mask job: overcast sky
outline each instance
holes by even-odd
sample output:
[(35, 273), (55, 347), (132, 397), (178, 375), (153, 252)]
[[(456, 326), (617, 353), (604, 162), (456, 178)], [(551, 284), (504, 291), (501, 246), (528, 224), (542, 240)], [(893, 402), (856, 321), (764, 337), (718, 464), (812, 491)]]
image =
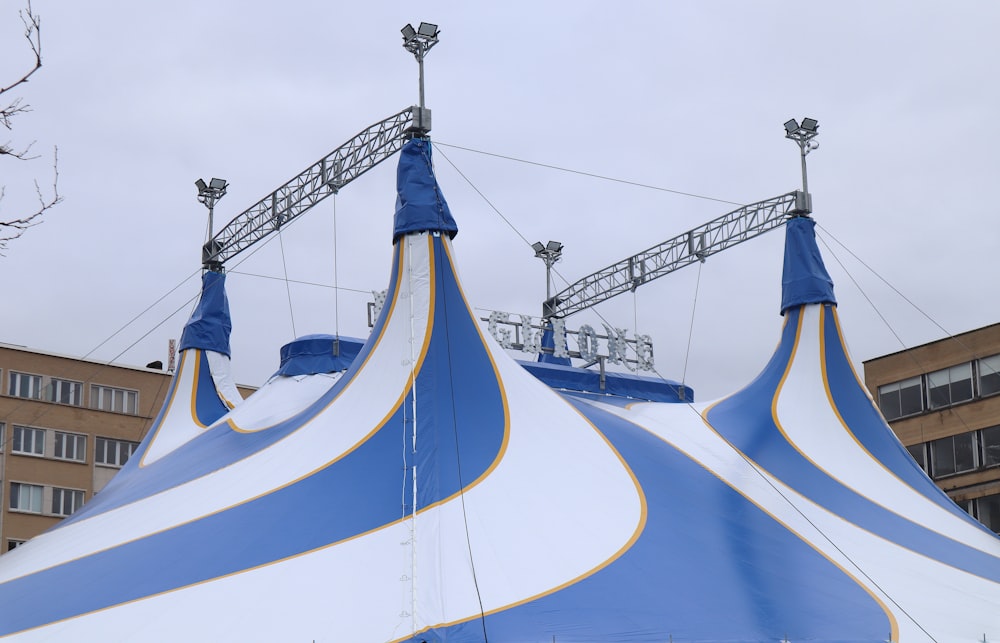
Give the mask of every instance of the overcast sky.
[[(417, 101), (417, 64), (401, 46), (400, 27), (423, 20), (441, 25), (441, 40), (425, 61), (438, 178), (461, 230), (454, 243), (467, 293), (476, 309), (538, 314), (545, 290), (544, 268), (524, 241), (558, 239), (567, 247), (557, 272), (570, 282), (735, 208), (800, 186), (798, 148), (783, 138), (783, 121), (808, 116), (820, 120), (820, 148), (807, 159), (823, 256), (835, 282), (843, 324), (855, 362), (910, 346), (1000, 321), (997, 291), (997, 127), (1000, 5), (990, 2), (731, 1), (643, 2), (231, 2), (79, 3), (33, 0), (42, 19), (44, 66), (18, 94), (33, 107), (6, 136), (16, 146), (35, 141), (36, 162), (0, 164), (0, 219), (11, 219), (33, 204), (32, 180), (51, 183), (51, 149), (59, 147), (59, 191), (66, 200), (0, 257), (3, 310), (0, 341), (53, 352), (138, 365), (165, 358), (168, 338), (178, 338), (199, 289), (200, 249), (206, 235), (206, 209), (196, 201), (195, 178), (226, 177), (232, 186), (215, 211), (218, 227), (364, 128)], [(278, 348), (297, 334), (324, 332), (366, 337), (366, 302), (388, 282), (396, 160), (389, 161), (324, 202), (250, 257), (233, 260), (228, 283), (234, 324), (233, 361), (237, 382), (259, 386), (278, 366)], [(762, 368), (778, 340), (783, 231), (745, 243), (604, 304), (597, 310), (615, 325), (652, 335), (660, 374), (691, 385), (702, 401), (743, 386)], [(31, 64), (14, 0), (2, 0), (0, 15), (0, 86), (18, 78)], [(657, 187), (646, 189), (458, 149), (466, 148)], [(853, 253), (931, 318), (930, 322), (854, 258)], [(570, 328), (600, 320), (587, 311), (568, 320)]]

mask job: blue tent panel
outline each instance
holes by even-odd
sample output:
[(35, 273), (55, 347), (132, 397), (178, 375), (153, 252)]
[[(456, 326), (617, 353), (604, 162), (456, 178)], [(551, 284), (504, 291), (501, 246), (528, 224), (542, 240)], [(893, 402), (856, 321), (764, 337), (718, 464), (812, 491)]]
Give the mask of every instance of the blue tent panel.
[(356, 338), (340, 337), (329, 334), (313, 334), (300, 337), (282, 347), (280, 351), (281, 359), (280, 367), (276, 375), (291, 376), (338, 372), (347, 370), (364, 345), (364, 341)]
[(682, 384), (664, 379), (653, 378), (618, 372), (605, 372), (603, 386), (601, 380), (601, 374), (596, 371), (553, 363), (518, 361), (523, 368), (550, 387), (560, 390), (590, 393), (657, 402), (693, 402), (693, 389)]

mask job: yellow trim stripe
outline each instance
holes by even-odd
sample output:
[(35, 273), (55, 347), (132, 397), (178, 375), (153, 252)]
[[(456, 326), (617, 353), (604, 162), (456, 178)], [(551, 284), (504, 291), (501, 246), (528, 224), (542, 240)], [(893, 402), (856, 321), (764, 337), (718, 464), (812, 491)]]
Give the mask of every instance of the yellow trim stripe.
[[(207, 426), (200, 421), (197, 412), (197, 399), (201, 373), (202, 349), (196, 349), (196, 360), (194, 365), (193, 382), (190, 397), (190, 411), (192, 420), (196, 426), (203, 429)], [(213, 387), (214, 390), (214, 382)]]
[[(821, 314), (820, 324), (821, 358), (822, 376), (828, 400), (840, 424), (861, 450), (884, 470), (907, 487), (913, 489), (908, 483), (900, 478), (880, 460), (869, 451), (852, 430), (841, 414), (833, 396), (827, 372), (825, 325), (826, 316)], [(859, 378), (850, 359), (849, 353), (843, 341), (843, 334), (840, 326), (836, 308), (832, 307), (832, 311), (835, 325), (840, 342), (841, 348), (851, 372), (862, 391), (868, 391), (865, 385)], [(870, 396), (866, 395), (873, 407), (878, 410)], [(885, 428), (891, 430), (886, 423)]]
[(173, 387), (170, 397), (165, 403), (165, 407), (159, 417), (159, 421), (146, 449), (143, 454), (139, 462), (139, 468), (143, 468), (147, 465), (145, 461), (147, 455), (159, 436), (160, 430), (170, 414), (170, 411), (175, 401), (180, 388), (181, 381), (186, 367), (188, 356), (193, 350), (196, 364), (200, 361), (198, 354), (198, 349), (182, 350), (180, 362), (174, 376)]

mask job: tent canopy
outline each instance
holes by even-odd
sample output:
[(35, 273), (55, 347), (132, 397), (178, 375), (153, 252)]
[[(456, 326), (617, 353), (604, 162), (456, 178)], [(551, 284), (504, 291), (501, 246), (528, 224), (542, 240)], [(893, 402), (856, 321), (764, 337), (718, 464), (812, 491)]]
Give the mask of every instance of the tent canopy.
[[(577, 643), (692, 641), (914, 642), (1000, 640), (1000, 541), (948, 500), (908, 457), (851, 369), (833, 294), (808, 217), (787, 223), (781, 339), (772, 359), (746, 388), (719, 401), (693, 403), (677, 384), (622, 376), (621, 389), (594, 393), (579, 370), (562, 364), (518, 365), (481, 328), (463, 295), (450, 244), (458, 230), (432, 171), (429, 140), (414, 139), (404, 146), (398, 178), (391, 276), (385, 307), (364, 345), (329, 336), (303, 338), (285, 347), (282, 370), (246, 401), (230, 406), (218, 386), (228, 346), (186, 339), (168, 400), (134, 457), (102, 492), (60, 525), (0, 559), (0, 639), (28, 641), (242, 641)], [(218, 339), (229, 320), (221, 279), (205, 277), (203, 300), (188, 327)]]

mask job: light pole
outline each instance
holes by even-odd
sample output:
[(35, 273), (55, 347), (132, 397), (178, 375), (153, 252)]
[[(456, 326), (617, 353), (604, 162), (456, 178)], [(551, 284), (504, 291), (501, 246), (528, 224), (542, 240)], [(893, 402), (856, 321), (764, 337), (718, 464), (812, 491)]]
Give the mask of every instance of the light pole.
[(532, 247), (535, 252), (535, 256), (542, 259), (546, 267), (546, 299), (543, 305), (543, 317), (547, 318), (551, 316), (554, 305), (552, 301), (551, 288), (551, 274), (552, 266), (561, 259), (563, 248), (563, 243), (549, 240), (546, 245), (539, 242), (532, 243)]
[(800, 148), (803, 188), (803, 192), (808, 194), (808, 188), (806, 164), (806, 155), (811, 151), (819, 147), (819, 143), (813, 140), (818, 134), (818, 120), (811, 118), (803, 118), (801, 125), (794, 119), (790, 119), (783, 124), (786, 132), (785, 137), (796, 142)]
[(412, 25), (408, 24), (401, 29), (404, 49), (413, 54), (418, 63), (419, 73), (419, 112), (416, 119), (416, 127), (424, 133), (430, 130), (430, 112), (425, 108), (424, 85), (424, 67), (423, 62), (427, 53), (438, 41), (439, 30), (437, 25), (421, 21), (418, 28), (414, 29)]
[(208, 183), (199, 178), (195, 183), (198, 190), (198, 201), (207, 207), (209, 212), (208, 241), (203, 248), (203, 264), (205, 268), (218, 271), (221, 267), (215, 259), (218, 251), (217, 245), (214, 241), (214, 206), (227, 192), (228, 182), (224, 179), (214, 178)]

